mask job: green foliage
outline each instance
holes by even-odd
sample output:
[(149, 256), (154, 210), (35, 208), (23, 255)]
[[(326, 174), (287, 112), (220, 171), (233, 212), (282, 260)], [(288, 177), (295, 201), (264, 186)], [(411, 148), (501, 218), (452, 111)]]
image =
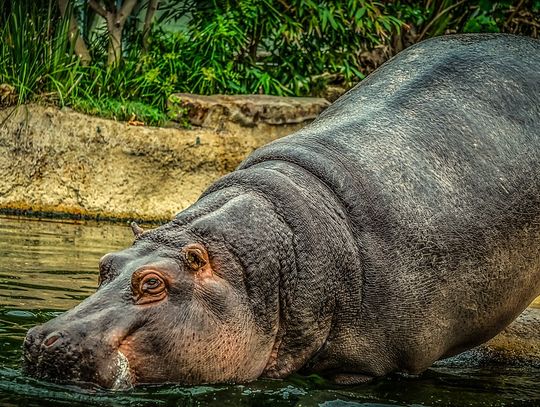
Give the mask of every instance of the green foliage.
[(496, 2), (488, 0), (479, 0), (476, 8), (469, 8), (469, 14), (463, 26), (463, 32), (500, 32), (507, 16), (506, 16), (505, 11), (509, 9), (513, 2), (511, 1), (500, 1)]
[(415, 29), (417, 34), (412, 41), (416, 41), (435, 36), (452, 33), (487, 32), (505, 32), (538, 37), (540, 25), (540, 0), (526, 0), (518, 2), (510, 0), (495, 1), (491, 0), (476, 0), (466, 1), (440, 0), (414, 1), (401, 0), (392, 3), (389, 7), (390, 12)]
[(141, 102), (135, 102), (127, 100), (121, 100), (104, 97), (102, 98), (83, 98), (75, 97), (70, 100), (70, 104), (74, 109), (86, 114), (95, 115), (116, 120), (125, 121), (138, 121), (146, 124), (157, 125), (163, 124), (167, 121), (168, 117), (162, 110)]
[(164, 108), (168, 97), (174, 92), (183, 91), (187, 90), (186, 82), (192, 70), (186, 58), (186, 51), (189, 46), (189, 41), (185, 34), (181, 33), (166, 32), (159, 30), (154, 32), (150, 40), (150, 44), (149, 51), (141, 56), (138, 63), (139, 76), (137, 80), (137, 85), (140, 90), (141, 97), (149, 103)]
[(0, 83), (8, 83), (14, 86), (18, 95), (18, 102), (23, 103), (38, 95), (48, 94), (59, 99), (62, 104), (77, 85), (80, 77), (78, 70), (78, 60), (73, 55), (68, 38), (68, 20), (57, 17), (50, 2), (44, 5), (38, 2), (30, 2), (16, 1), (11, 3), (11, 9), (5, 10), (0, 19), (0, 79)]
[(348, 85), (362, 76), (359, 53), (387, 42), (399, 30), (401, 23), (397, 18), (385, 14), (382, 4), (373, 1), (355, 0), (345, 0), (329, 2), (317, 2), (309, 0), (299, 0), (288, 2), (277, 2), (269, 0), (251, 0), (235, 1), (221, 0), (211, 3), (201, 2), (193, 13), (189, 28), (192, 43), (190, 51), (192, 72), (191, 91), (206, 93), (261, 93), (283, 95), (308, 95), (320, 84), (316, 82), (324, 79), (323, 73), (340, 75)]
[[(359, 54), (378, 45), (388, 42), (393, 34), (398, 32), (401, 23), (397, 18), (384, 14), (382, 6), (377, 2), (350, 0), (329, 2), (297, 1), (288, 4), (266, 0), (244, 0), (240, 2), (223, 0), (211, 2), (194, 1), (190, 19), (185, 32), (172, 33), (155, 29), (150, 39), (149, 51), (137, 60), (136, 70), (140, 75), (137, 85), (142, 97), (154, 104), (162, 105), (172, 91), (206, 94), (225, 93), (243, 94), (258, 93), (281, 95), (309, 95), (323, 88), (330, 77), (340, 77), (343, 82), (349, 85), (363, 77)], [(125, 58), (126, 67), (131, 64), (130, 58)]]
[(90, 66), (83, 66), (74, 55), (69, 36), (68, 16), (61, 18), (55, 0), (38, 0), (34, 2), (16, 0), (0, 4), (0, 82), (15, 86), (19, 104), (40, 98), (90, 113), (123, 120), (138, 120), (150, 125), (166, 122), (167, 99), (173, 92), (242, 94), (257, 93), (301, 96), (318, 94), (330, 83), (348, 87), (360, 80), (374, 67), (405, 46), (432, 36), (458, 32), (510, 32), (538, 37), (540, 24), (540, 0), (509, 1), (475, 0), (471, 1), (431, 0), (402, 0), (391, 2), (372, 0), (338, 0), (330, 1), (296, 0), (281, 1), (265, 0), (188, 0), (184, 1), (162, 0), (158, 22), (182, 20), (182, 29), (172, 32), (159, 26), (152, 29), (148, 49), (142, 49), (141, 16), (131, 16), (125, 25), (122, 63), (113, 68), (107, 66), (107, 33), (103, 26), (95, 25), (96, 19), (84, 0), (73, 0), (74, 12), (93, 60)]

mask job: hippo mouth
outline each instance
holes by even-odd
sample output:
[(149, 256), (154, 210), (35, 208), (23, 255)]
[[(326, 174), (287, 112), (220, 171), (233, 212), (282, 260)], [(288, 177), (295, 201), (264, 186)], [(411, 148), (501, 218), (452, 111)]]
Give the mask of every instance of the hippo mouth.
[(100, 376), (96, 372), (81, 370), (80, 362), (76, 362), (75, 358), (68, 358), (69, 363), (58, 364), (45, 358), (41, 355), (35, 356), (27, 352), (23, 353), (23, 364), (22, 369), (24, 373), (35, 378), (49, 380), (60, 383), (70, 383), (85, 387), (85, 384), (91, 385), (92, 383), (115, 390), (128, 390), (134, 387), (133, 373), (128, 359), (122, 351), (118, 350), (116, 353), (116, 358), (112, 355), (113, 360), (109, 368), (111, 373), (110, 378), (104, 382), (100, 380), (95, 380)]
[(133, 388), (133, 382), (130, 368), (129, 361), (125, 354), (119, 350), (117, 352), (116, 366), (116, 370), (114, 376), (114, 381), (111, 387), (112, 390), (127, 390)]

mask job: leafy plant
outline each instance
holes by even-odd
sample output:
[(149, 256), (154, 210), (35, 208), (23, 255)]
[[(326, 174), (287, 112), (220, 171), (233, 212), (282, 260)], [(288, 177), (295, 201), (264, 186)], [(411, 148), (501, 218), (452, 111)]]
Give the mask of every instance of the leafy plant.
[(68, 39), (68, 20), (57, 16), (50, 1), (45, 7), (38, 2), (12, 2), (9, 13), (4, 14), (1, 22), (0, 61), (0, 83), (8, 83), (15, 87), (19, 103), (23, 103), (29, 100), (34, 96), (48, 93), (59, 100), (62, 105), (80, 81), (80, 74), (78, 70), (78, 60), (73, 57)]
[(192, 72), (182, 88), (195, 93), (262, 93), (282, 95), (307, 95), (329, 77), (325, 73), (339, 75), (348, 85), (363, 77), (360, 57), (361, 53), (374, 47), (389, 42), (393, 34), (399, 31), (401, 23), (397, 18), (384, 13), (384, 7), (377, 2), (364, 0), (345, 0), (329, 2), (319, 2), (298, 0), (286, 3), (267, 0), (245, 0), (238, 2), (225, 0), (211, 2), (195, 1), (188, 28), (189, 41), (183, 51), (183, 57)]
[[(82, 0), (38, 0), (30, 2), (17, 0), (0, 3), (0, 92), (17, 95), (19, 104), (38, 99), (70, 106), (82, 111), (123, 120), (139, 120), (151, 125), (166, 121), (167, 100), (174, 92), (244, 94), (256, 93), (297, 96), (321, 94), (329, 84), (349, 87), (389, 57), (403, 48), (427, 37), (455, 32), (509, 32), (538, 37), (540, 28), (540, 0), (503, 1), (481, 0), (402, 0), (391, 2), (375, 0), (279, 0), (187, 0), (179, 2), (172, 0), (98, 0), (90, 2)], [(111, 21), (100, 26), (101, 16), (117, 15), (127, 4), (133, 12), (123, 18), (123, 29), (117, 30), (115, 49), (111, 50)], [(81, 61), (75, 56), (77, 44), (72, 35), (80, 32), (87, 54)], [(181, 27), (175, 31), (166, 30), (164, 24), (169, 21), (181, 21)], [(150, 27), (157, 6), (161, 8), (156, 18), (159, 25)]]
[(122, 121), (140, 122), (144, 124), (155, 125), (162, 125), (167, 121), (168, 117), (161, 109), (156, 108), (144, 103), (125, 100), (120, 100), (109, 98), (73, 98), (70, 105), (75, 109), (83, 113), (89, 114)]
[(540, 26), (540, 2), (536, 0), (523, 0), (518, 2), (510, 0), (495, 1), (491, 0), (454, 1), (448, 0), (437, 0), (415, 1), (400, 0), (392, 3), (389, 7), (389, 11), (405, 22), (409, 28), (404, 34), (409, 36), (406, 45), (419, 41), (426, 38), (444, 34), (467, 32), (507, 32), (538, 37)]

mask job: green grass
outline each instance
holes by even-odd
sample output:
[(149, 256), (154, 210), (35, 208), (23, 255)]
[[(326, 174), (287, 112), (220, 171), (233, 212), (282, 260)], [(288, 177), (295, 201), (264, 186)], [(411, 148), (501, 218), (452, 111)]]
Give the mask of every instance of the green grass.
[[(164, 102), (158, 107), (138, 98), (140, 77), (135, 62), (115, 69), (109, 69), (99, 62), (89, 67), (81, 66), (77, 57), (75, 57), (68, 36), (68, 16), (64, 18), (58, 17), (54, 2), (50, 1), (45, 3), (16, 1), (12, 3), (11, 11), (0, 16), (0, 84), (9, 84), (15, 88), (17, 105), (32, 102), (53, 103), (60, 106), (68, 106), (80, 112), (123, 121), (136, 120), (148, 125), (161, 125), (167, 121)], [(137, 61), (137, 56), (131, 56), (130, 61)]]
[(148, 125), (160, 125), (167, 121), (167, 99), (176, 92), (207, 94), (221, 93), (230, 94), (259, 93), (289, 96), (317, 95), (328, 85), (350, 86), (378, 63), (362, 59), (362, 55), (385, 48), (391, 49), (393, 40), (404, 34), (402, 25), (415, 28), (418, 40), (446, 32), (514, 30), (511, 17), (519, 18), (518, 33), (536, 36), (540, 0), (520, 1), (522, 17), (507, 0), (490, 2), (482, 0), (454, 2), (448, 0), (383, 2), (371, 0), (342, 0), (331, 2), (300, 2), (292, 9), (284, 3), (266, 0), (214, 1), (212, 6), (198, 8), (190, 14), (193, 18), (179, 33), (153, 29), (148, 52), (143, 51), (136, 20), (124, 35), (124, 53), (120, 66), (112, 68), (106, 66), (107, 33), (98, 27), (87, 40), (92, 58), (91, 66), (83, 66), (74, 54), (69, 35), (69, 14), (61, 19), (56, 0), (18, 1), (0, 3), (0, 83), (14, 86), (18, 104), (36, 101), (71, 107), (84, 113), (120, 120), (136, 120)]
[(78, 61), (73, 55), (67, 36), (68, 30), (67, 19), (55, 19), (53, 6), (50, 2), (47, 7), (39, 6), (33, 2), (13, 2), (11, 13), (5, 16), (5, 21), (0, 21), (0, 35), (2, 39), (0, 43), (0, 83), (7, 83), (15, 87), (18, 98), (18, 103), (25, 103), (38, 95), (52, 92), (57, 94), (62, 104), (75, 87), (80, 75), (77, 71)]
[(108, 98), (71, 98), (69, 104), (73, 109), (83, 113), (121, 121), (138, 121), (148, 125), (163, 125), (168, 119), (167, 115), (162, 110), (141, 102), (133, 101), (124, 101)]

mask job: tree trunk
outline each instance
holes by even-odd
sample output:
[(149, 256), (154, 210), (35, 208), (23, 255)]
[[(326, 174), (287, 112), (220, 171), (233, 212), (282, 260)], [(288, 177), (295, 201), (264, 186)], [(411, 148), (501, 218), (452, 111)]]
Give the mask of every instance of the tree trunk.
[(69, 0), (58, 0), (58, 3), (62, 18), (65, 18), (66, 12), (69, 13), (69, 37), (74, 49), (75, 54), (79, 57), (82, 65), (85, 66), (89, 65), (91, 61), (91, 57), (87, 47), (84, 40), (80, 34), (78, 24), (73, 14), (73, 7), (68, 8), (69, 4)]
[(110, 8), (105, 8), (100, 1), (94, 0), (89, 0), (88, 4), (95, 12), (106, 20), (109, 37), (108, 56), (108, 66), (118, 66), (122, 57), (122, 34), (124, 25), (128, 17), (129, 17), (138, 1), (139, 0), (125, 0), (123, 4), (119, 7)]
[(148, 8), (146, 13), (143, 31), (142, 44), (143, 50), (145, 53), (148, 49), (148, 38), (151, 31), (152, 23), (153, 18), (157, 9), (160, 0), (150, 0), (148, 4)]
[(112, 26), (108, 24), (109, 38), (108, 53), (108, 57), (107, 62), (108, 66), (118, 66), (121, 60), (122, 54), (122, 32), (123, 26), (119, 26), (113, 23)]

